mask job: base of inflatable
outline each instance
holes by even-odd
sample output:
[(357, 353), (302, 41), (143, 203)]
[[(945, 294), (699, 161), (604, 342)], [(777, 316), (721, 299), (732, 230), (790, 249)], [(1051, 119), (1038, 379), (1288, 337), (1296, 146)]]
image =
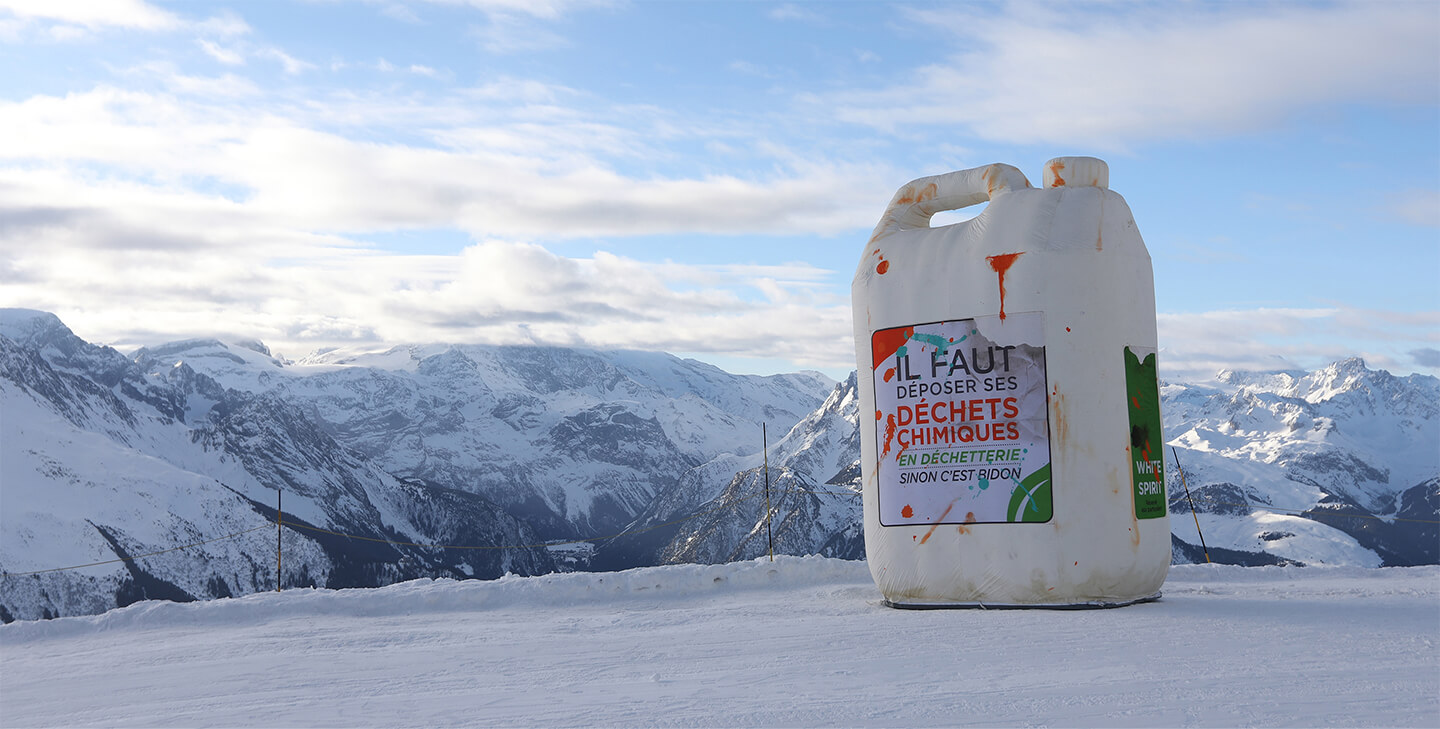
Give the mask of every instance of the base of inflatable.
[(895, 609), (916, 610), (970, 609), (993, 610), (1043, 609), (1056, 610), (1083, 610), (1116, 608), (1161, 600), (1161, 592), (1149, 596), (1130, 600), (1108, 602), (1104, 601), (1073, 603), (1049, 603), (1021, 604), (989, 603), (904, 603), (883, 599), (881, 604)]

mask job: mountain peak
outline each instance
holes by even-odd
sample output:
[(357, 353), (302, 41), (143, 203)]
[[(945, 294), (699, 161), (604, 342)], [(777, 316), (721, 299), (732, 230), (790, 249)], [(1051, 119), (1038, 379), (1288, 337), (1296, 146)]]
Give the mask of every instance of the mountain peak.
[(74, 336), (72, 331), (53, 313), (23, 308), (0, 308), (0, 334), (10, 338), (20, 344), (37, 344), (51, 342), (58, 336), (68, 338)]
[(1359, 375), (1367, 373), (1371, 371), (1367, 366), (1363, 358), (1356, 356), (1337, 361), (1322, 369), (1336, 372), (1337, 374), (1354, 375)]

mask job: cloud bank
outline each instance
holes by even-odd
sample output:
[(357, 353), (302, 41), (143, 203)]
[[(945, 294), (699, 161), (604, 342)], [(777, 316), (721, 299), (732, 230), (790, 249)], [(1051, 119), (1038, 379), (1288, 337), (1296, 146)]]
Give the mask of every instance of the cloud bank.
[[(287, 355), (352, 344), (440, 341), (627, 347), (782, 360), (839, 374), (853, 367), (847, 266), (650, 263), (606, 252), (606, 242), (657, 236), (734, 236), (863, 238), (897, 184), (915, 175), (886, 154), (934, 138), (967, 159), (981, 142), (1125, 148), (1155, 140), (1215, 138), (1262, 129), (1321, 104), (1440, 105), (1440, 10), (1428, 3), (1105, 5), (1018, 4), (904, 9), (894, 22), (952, 39), (952, 52), (885, 81), (831, 83), (762, 113), (692, 112), (658, 99), (621, 101), (549, 78), (500, 73), (477, 76), (392, 56), (323, 58), (273, 45), (233, 12), (200, 19), (138, 1), (53, 3), (0, 0), (0, 36), (21, 43), (80, 43), (125, 32), (172, 39), (178, 51), (108, 64), (110, 75), (0, 101), (0, 305), (49, 309), (87, 338), (127, 347), (216, 333), (264, 340)], [(1224, 367), (1308, 367), (1360, 353), (1374, 366), (1437, 371), (1438, 317), (1340, 307), (1218, 311), (1160, 316), (1165, 377), (1203, 378)], [(459, 33), (485, 55), (517, 54), (566, 45), (564, 21), (579, 12), (617, 12), (604, 3), (455, 1), (434, 6), (474, 9), (473, 24)], [(458, 231), (469, 243), (442, 255), (416, 255), (369, 242), (388, 233)], [(1420, 226), (1440, 226), (1440, 192), (1412, 188), (1379, 214)], [(771, 23), (833, 27), (822, 5), (777, 5), (767, 13)], [(363, 5), (405, 26), (424, 25), (422, 4)], [(598, 254), (557, 254), (571, 241), (597, 241)], [(881, 67), (880, 53), (847, 47), (844, 53)], [(727, 71), (772, 67), (730, 57)]]

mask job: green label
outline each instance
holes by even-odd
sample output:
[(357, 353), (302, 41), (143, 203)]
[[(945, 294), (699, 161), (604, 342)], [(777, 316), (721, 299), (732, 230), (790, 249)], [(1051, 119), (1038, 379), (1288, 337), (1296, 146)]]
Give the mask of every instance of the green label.
[(1130, 429), (1130, 447), (1135, 515), (1137, 519), (1159, 518), (1166, 515), (1166, 500), (1163, 459), (1163, 444), (1160, 413), (1156, 353), (1147, 354), (1142, 360), (1127, 346), (1124, 352), (1125, 362), (1127, 406)]

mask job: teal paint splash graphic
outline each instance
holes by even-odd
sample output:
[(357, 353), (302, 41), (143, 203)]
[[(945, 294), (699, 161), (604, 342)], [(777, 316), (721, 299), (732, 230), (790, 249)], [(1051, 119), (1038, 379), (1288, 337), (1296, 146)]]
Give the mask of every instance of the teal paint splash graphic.
[(938, 335), (922, 333), (918, 333), (911, 336), (911, 341), (917, 341), (929, 344), (936, 347), (941, 355), (945, 354), (951, 343), (944, 338)]

